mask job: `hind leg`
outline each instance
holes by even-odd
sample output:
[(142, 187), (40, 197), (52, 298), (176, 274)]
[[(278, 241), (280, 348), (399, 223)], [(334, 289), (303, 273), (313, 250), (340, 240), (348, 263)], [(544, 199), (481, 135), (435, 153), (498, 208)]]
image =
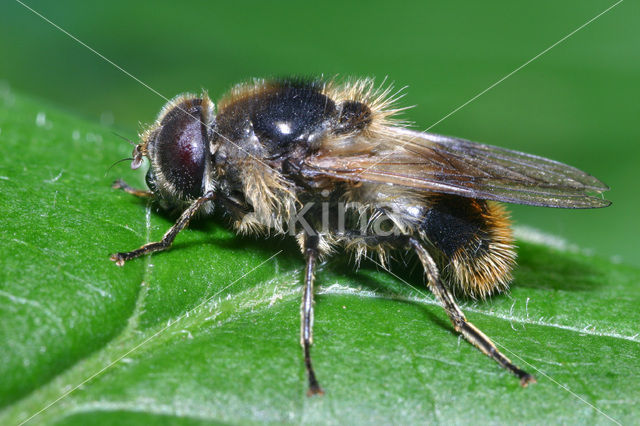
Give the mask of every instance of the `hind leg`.
[(524, 387), (531, 383), (535, 383), (535, 378), (512, 363), (512, 361), (500, 352), (490, 338), (468, 321), (463, 313), (456, 303), (450, 291), (445, 287), (440, 279), (439, 272), (433, 259), (429, 254), (420, 241), (412, 237), (408, 237), (408, 243), (418, 256), (424, 268), (428, 278), (430, 288), (442, 305), (453, 324), (456, 331), (462, 334), (466, 340), (475, 346), (482, 352), (494, 360), (502, 367), (514, 374), (520, 379), (520, 384)]

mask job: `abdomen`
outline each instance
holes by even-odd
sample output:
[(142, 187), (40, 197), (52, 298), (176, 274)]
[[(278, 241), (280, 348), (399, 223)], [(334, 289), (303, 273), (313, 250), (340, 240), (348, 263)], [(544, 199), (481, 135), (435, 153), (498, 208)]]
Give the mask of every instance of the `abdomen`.
[(510, 221), (506, 209), (498, 203), (448, 195), (438, 195), (433, 197), (421, 225), (420, 234), (435, 249), (443, 277), (453, 290), (474, 298), (483, 298), (495, 292), (506, 289), (512, 278), (511, 272), (514, 265), (516, 256)]

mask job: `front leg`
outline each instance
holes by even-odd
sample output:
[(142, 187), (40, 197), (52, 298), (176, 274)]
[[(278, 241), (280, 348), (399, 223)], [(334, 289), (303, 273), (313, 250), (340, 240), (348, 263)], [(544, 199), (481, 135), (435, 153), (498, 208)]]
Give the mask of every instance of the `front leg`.
[(203, 204), (215, 198), (215, 192), (209, 191), (203, 196), (195, 200), (181, 215), (173, 226), (166, 232), (161, 241), (146, 244), (135, 250), (128, 252), (121, 252), (110, 255), (110, 260), (114, 261), (119, 266), (124, 265), (125, 261), (150, 253), (164, 250), (170, 247), (178, 233), (186, 227), (191, 219)]
[(121, 179), (119, 179), (112, 183), (112, 188), (116, 189), (120, 189), (129, 194), (136, 196), (140, 198), (148, 198), (153, 197), (154, 194), (150, 191), (146, 190), (138, 189), (132, 187)]
[(318, 250), (319, 238), (316, 234), (312, 236), (306, 235), (304, 253), (306, 259), (305, 280), (301, 310), (301, 343), (304, 353), (305, 366), (307, 371), (309, 383), (308, 396), (324, 393), (317, 380), (312, 365), (310, 353), (310, 349), (313, 339), (313, 321), (314, 317), (313, 304), (313, 287), (315, 279), (315, 273), (316, 265), (319, 253)]

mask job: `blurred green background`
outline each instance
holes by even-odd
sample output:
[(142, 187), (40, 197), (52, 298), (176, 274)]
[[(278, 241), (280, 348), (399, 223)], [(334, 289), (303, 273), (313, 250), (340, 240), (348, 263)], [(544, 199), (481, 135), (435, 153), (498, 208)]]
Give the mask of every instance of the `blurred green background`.
[[(475, 2), (471, 1), (394, 3), (383, 1), (352, 3), (339, 1), (307, 2), (227, 2), (195, 1), (179, 3), (171, 1), (137, 2), (117, 0), (106, 2), (63, 1), (53, 2), (31, 0), (26, 3), (168, 98), (180, 92), (207, 89), (215, 100), (233, 84), (251, 77), (295, 74), (387, 77), (398, 86), (409, 86), (402, 103), (416, 106), (404, 115), (423, 130), (614, 3), (610, 1)], [(516, 224), (533, 226), (602, 255), (640, 266), (638, 211), (640, 203), (637, 193), (639, 159), (640, 39), (638, 2), (625, 1), (431, 130), (550, 157), (584, 169), (609, 184), (613, 206), (603, 210), (577, 211), (511, 206)], [(108, 126), (133, 139), (143, 124), (151, 122), (165, 101), (13, 0), (4, 0), (0, 6), (0, 91), (24, 93)], [(129, 173), (125, 163), (111, 172), (114, 178)], [(110, 143), (123, 144), (115, 135)]]

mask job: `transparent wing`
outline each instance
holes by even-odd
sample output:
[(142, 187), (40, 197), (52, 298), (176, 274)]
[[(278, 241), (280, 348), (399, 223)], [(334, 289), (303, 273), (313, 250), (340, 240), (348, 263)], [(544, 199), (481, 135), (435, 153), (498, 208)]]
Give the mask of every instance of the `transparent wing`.
[(301, 171), (310, 179), (330, 178), (345, 181), (383, 183), (403, 186), (426, 192), (448, 193), (473, 198), (539, 206), (567, 208), (592, 208), (609, 206), (610, 202), (596, 195), (609, 189), (606, 185), (587, 173), (565, 164), (537, 156), (461, 139), (397, 128), (386, 128), (384, 132), (373, 136), (357, 136), (327, 141), (316, 154), (307, 158)]

